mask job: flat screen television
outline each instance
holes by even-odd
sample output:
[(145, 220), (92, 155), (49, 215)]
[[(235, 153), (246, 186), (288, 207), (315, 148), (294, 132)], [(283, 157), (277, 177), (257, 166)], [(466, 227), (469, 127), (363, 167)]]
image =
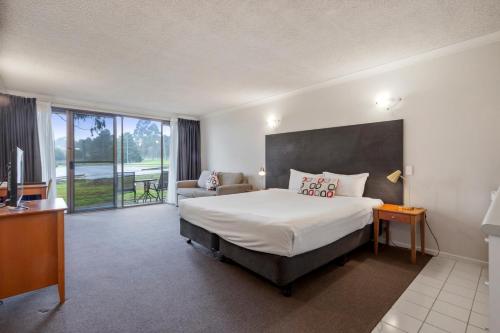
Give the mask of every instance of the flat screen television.
[(22, 150), (17, 147), (11, 151), (10, 158), (8, 165), (8, 206), (15, 208), (22, 208), (21, 203), (20, 205), (23, 194), (24, 174), (24, 154)]

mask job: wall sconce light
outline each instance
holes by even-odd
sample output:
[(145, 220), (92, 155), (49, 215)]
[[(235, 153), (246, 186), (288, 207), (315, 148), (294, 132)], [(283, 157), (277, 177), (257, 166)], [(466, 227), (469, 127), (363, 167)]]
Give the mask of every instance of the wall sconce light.
[(379, 107), (380, 107), (388, 111), (395, 107), (398, 104), (402, 101), (402, 97), (392, 97), (389, 93), (385, 92), (378, 95), (375, 100), (375, 104)]
[(261, 167), (258, 173), (260, 179), (260, 183), (259, 185), (261, 190), (264, 189), (265, 189), (265, 178), (266, 172), (264, 167)]
[(272, 117), (267, 120), (267, 124), (270, 129), (276, 129), (280, 124), (280, 119)]

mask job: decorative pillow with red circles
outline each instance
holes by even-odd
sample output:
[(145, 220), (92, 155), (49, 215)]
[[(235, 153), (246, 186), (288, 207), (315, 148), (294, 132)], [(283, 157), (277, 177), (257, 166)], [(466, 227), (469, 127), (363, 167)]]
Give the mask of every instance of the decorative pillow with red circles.
[(321, 177), (303, 177), (302, 181), (301, 186), (298, 193), (305, 195), (322, 197), (329, 198), (334, 198), (335, 194), (338, 184), (338, 179), (327, 178)]
[(213, 171), (208, 178), (206, 183), (206, 187), (208, 190), (212, 190), (215, 191), (220, 184), (219, 182), (218, 175), (216, 171)]

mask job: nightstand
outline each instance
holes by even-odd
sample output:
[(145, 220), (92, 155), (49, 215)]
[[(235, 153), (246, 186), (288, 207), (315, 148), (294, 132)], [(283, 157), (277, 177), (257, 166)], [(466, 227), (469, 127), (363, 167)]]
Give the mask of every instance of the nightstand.
[(420, 224), (421, 253), (425, 255), (425, 231), (426, 209), (422, 208), (403, 209), (402, 206), (389, 204), (385, 204), (373, 209), (374, 237), (374, 252), (376, 256), (378, 253), (378, 242), (380, 226), (380, 221), (384, 221), (386, 228), (386, 243), (388, 246), (390, 239), (390, 222), (409, 224), (411, 232), (411, 261), (414, 265), (416, 262), (416, 234), (417, 224)]

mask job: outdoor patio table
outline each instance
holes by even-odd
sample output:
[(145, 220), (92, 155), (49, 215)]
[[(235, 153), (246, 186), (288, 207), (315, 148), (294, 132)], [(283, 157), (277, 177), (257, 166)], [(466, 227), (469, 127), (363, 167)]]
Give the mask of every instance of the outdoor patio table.
[(142, 199), (144, 201), (142, 202), (146, 202), (149, 199), (150, 202), (152, 198), (153, 199), (157, 200), (156, 196), (151, 193), (151, 183), (157, 180), (155, 179), (140, 179), (142, 180), (137, 180), (135, 181), (136, 183), (141, 182), (143, 183), (144, 189), (144, 193), (142, 194), (138, 197), (138, 201)]

